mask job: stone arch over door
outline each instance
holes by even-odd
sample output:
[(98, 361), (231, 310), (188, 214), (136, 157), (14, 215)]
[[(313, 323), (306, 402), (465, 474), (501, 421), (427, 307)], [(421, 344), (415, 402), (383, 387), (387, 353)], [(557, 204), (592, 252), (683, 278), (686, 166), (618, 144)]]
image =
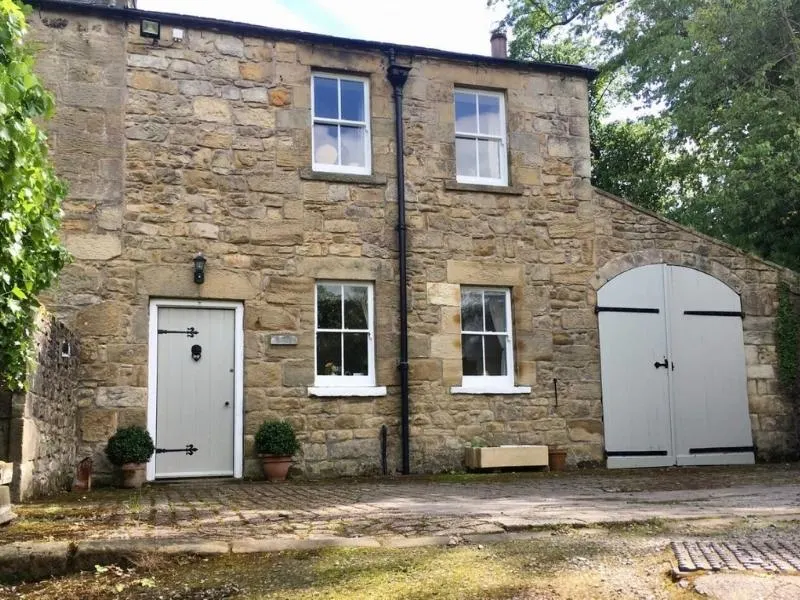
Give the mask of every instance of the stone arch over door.
[(669, 250), (648, 249), (629, 253), (615, 257), (607, 262), (597, 270), (589, 283), (595, 292), (612, 279), (626, 271), (643, 266), (657, 264), (666, 264), (691, 268), (700, 271), (717, 279), (724, 283), (740, 296), (745, 291), (746, 285), (744, 281), (731, 270), (716, 260), (709, 259), (698, 253), (685, 252)]

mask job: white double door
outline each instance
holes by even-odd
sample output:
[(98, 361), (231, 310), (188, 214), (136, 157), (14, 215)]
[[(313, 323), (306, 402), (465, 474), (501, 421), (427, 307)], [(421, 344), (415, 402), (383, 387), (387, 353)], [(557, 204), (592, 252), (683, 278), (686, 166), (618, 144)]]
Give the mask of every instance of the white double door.
[(719, 280), (694, 269), (667, 265), (651, 265), (633, 269), (614, 278), (598, 291), (598, 306), (605, 441), (609, 468), (681, 465), (748, 464), (755, 462), (748, 405), (740, 297)]

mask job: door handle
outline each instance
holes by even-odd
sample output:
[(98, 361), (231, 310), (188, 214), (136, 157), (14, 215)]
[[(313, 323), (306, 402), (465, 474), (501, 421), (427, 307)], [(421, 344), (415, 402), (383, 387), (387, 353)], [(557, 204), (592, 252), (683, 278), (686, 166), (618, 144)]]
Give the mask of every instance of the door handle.
[(227, 400), (224, 404), (225, 408), (226, 407), (230, 406), (230, 402), (228, 401)]
[(665, 368), (669, 369), (669, 361), (668, 361), (665, 356), (663, 363), (658, 362), (654, 362), (654, 367), (657, 369), (662, 367)]

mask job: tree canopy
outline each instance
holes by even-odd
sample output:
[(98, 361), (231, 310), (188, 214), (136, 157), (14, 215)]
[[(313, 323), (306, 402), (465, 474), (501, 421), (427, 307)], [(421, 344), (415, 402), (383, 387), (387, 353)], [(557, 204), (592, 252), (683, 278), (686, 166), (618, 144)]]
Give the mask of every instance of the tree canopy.
[(512, 56), (525, 59), (577, 59), (596, 63), (605, 81), (615, 82), (607, 91), (616, 98), (633, 99), (661, 110), (659, 119), (643, 118), (611, 124), (602, 119), (603, 104), (593, 106), (601, 111), (593, 130), (594, 183), (646, 206), (662, 210), (678, 220), (788, 266), (800, 267), (800, 103), (800, 67), (798, 63), (800, 0), (526, 0), (510, 0), (504, 24), (513, 28)]
[(65, 188), (56, 176), (48, 158), (46, 137), (37, 124), (38, 119), (51, 113), (53, 102), (33, 72), (33, 55), (23, 40), (27, 28), (21, 5), (13, 0), (0, 0), (0, 373), (3, 382), (11, 389), (25, 388), (27, 367), (31, 349), (36, 311), (38, 307), (37, 294), (50, 285), (66, 261), (67, 255), (58, 238), (61, 215), (60, 203), (65, 194)]

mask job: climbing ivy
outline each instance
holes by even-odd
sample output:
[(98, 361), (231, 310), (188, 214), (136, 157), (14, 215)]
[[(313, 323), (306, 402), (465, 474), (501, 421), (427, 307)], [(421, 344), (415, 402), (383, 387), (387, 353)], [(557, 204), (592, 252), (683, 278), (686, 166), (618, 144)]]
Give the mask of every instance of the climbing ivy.
[(778, 306), (775, 324), (776, 347), (778, 362), (778, 378), (784, 392), (793, 396), (798, 388), (798, 335), (800, 331), (800, 321), (791, 291), (786, 283), (780, 283), (779, 288)]
[(37, 126), (37, 121), (52, 114), (53, 98), (46, 92), (33, 72), (33, 53), (23, 40), (27, 29), (22, 3), (12, 0), (0, 0), (0, 382), (12, 389), (25, 389), (27, 367), (30, 359), (36, 312), (38, 307), (37, 294), (49, 287), (67, 260), (67, 254), (58, 237), (61, 215), (60, 203), (66, 192), (64, 184), (58, 179), (48, 158), (45, 133)]

